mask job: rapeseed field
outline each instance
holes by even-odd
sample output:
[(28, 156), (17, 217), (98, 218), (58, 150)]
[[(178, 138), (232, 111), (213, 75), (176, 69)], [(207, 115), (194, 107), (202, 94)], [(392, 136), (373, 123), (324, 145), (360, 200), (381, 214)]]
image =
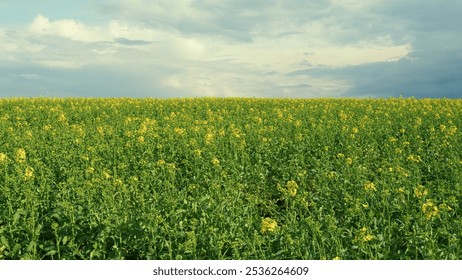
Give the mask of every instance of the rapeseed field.
[(462, 99), (277, 99), (233, 98), (147, 99), (112, 98), (12, 98), (0, 100), (0, 259), (328, 259), (462, 259), (462, 225), (461, 210), (462, 188)]

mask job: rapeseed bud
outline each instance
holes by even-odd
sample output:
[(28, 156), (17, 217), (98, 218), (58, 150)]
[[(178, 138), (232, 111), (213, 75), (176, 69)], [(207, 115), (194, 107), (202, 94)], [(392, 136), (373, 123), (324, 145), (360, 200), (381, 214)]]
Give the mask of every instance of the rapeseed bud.
[(274, 232), (278, 226), (276, 221), (273, 219), (268, 217), (263, 219), (261, 225), (261, 230), (260, 228), (261, 233), (272, 232)]

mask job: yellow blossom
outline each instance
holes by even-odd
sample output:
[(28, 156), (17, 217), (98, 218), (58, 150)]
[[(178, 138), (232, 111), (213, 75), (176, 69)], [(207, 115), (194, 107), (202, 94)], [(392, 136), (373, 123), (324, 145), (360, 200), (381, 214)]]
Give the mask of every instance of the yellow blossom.
[(206, 134), (205, 138), (205, 142), (206, 144), (210, 144), (213, 140), (214, 138), (214, 134), (210, 132)]
[(291, 196), (295, 196), (297, 192), (298, 188), (298, 186), (296, 182), (292, 180), (286, 183), (286, 185), (288, 192)]
[(410, 154), (407, 158), (407, 160), (418, 163), (423, 161), (421, 160), (420, 156), (411, 154), (411, 156)]
[(455, 126), (451, 126), (447, 133), (449, 134), (447, 135), (454, 135), (457, 131), (457, 127)]
[(147, 127), (145, 123), (142, 123), (140, 126), (139, 130), (138, 128), (138, 133), (141, 134), (145, 134), (147, 131)]
[(102, 126), (98, 126), (97, 128), (97, 132), (102, 136), (104, 135), (104, 128)]
[(174, 128), (174, 132), (179, 135), (183, 135), (184, 134), (186, 130), (183, 128)]
[(220, 162), (219, 159), (215, 157), (215, 159), (214, 157), (211, 161), (213, 165), (217, 165), (221, 163)]
[(104, 170), (103, 173), (104, 178), (107, 179), (111, 178), (112, 177), (109, 172), (110, 171)]
[(427, 200), (422, 206), (422, 211), (426, 218), (429, 219), (430, 219), (437, 216), (439, 212), (439, 210), (432, 200)]
[(351, 165), (353, 161), (352, 158), (349, 157), (345, 159), (347, 165)]
[(364, 185), (364, 189), (368, 191), (375, 191), (376, 189), (375, 184), (373, 182), (367, 181), (366, 182)]
[(58, 118), (59, 121), (62, 122), (66, 122), (66, 120), (67, 120), (65, 115), (62, 113), (61, 113)]
[(28, 139), (32, 139), (33, 135), (34, 134), (30, 131), (28, 131), (26, 132), (26, 136)]
[(194, 150), (194, 154), (196, 157), (200, 157), (202, 153), (202, 150), (198, 149), (196, 149)]
[(263, 233), (270, 232), (274, 232), (277, 227), (278, 226), (276, 221), (274, 219), (267, 217), (262, 220), (261, 227), (260, 231)]
[(419, 198), (422, 197), (426, 196), (428, 194), (428, 190), (422, 185), (420, 185), (414, 188), (414, 193), (415, 197)]
[(364, 242), (368, 242), (374, 239), (374, 236), (370, 234), (366, 234), (362, 239)]
[(24, 174), (24, 178), (25, 180), (29, 180), (33, 178), (34, 176), (34, 169), (31, 167), (27, 167)]
[(26, 153), (24, 149), (23, 148), (19, 148), (16, 152), (16, 160), (20, 163), (24, 163), (26, 160)]
[(439, 205), (438, 208), (439, 209), (443, 210), (444, 211), (452, 211), (453, 209), (451, 207), (444, 203), (443, 203)]
[(116, 181), (115, 179), (113, 183), (114, 185), (115, 186), (119, 187), (123, 186), (123, 181), (120, 179), (116, 179)]
[(363, 242), (367, 242), (371, 241), (376, 238), (374, 237), (376, 236), (372, 235), (366, 227), (362, 227), (364, 228), (360, 229), (359, 233), (356, 237), (355, 239)]
[(6, 162), (8, 158), (6, 154), (2, 153), (0, 153), (0, 163)]

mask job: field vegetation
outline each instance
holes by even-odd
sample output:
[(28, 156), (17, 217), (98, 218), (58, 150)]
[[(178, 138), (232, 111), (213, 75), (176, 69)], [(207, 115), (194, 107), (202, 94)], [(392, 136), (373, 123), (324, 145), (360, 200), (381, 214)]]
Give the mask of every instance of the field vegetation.
[(461, 215), (462, 179), (462, 100), (434, 99), (258, 99), (253, 98), (141, 99), (116, 98), (102, 99), (69, 98), (63, 99), (31, 98), (0, 99), (0, 259), (462, 259), (462, 219)]

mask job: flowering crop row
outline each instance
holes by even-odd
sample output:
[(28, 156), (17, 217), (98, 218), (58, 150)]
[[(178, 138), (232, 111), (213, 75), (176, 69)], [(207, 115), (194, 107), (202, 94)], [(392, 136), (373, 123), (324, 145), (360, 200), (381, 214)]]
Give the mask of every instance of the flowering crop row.
[(462, 255), (461, 211), (462, 185), (462, 100), (432, 99), (229, 99), (211, 98), (185, 99), (78, 99), (15, 98), (0, 100), (0, 259), (460, 259)]

